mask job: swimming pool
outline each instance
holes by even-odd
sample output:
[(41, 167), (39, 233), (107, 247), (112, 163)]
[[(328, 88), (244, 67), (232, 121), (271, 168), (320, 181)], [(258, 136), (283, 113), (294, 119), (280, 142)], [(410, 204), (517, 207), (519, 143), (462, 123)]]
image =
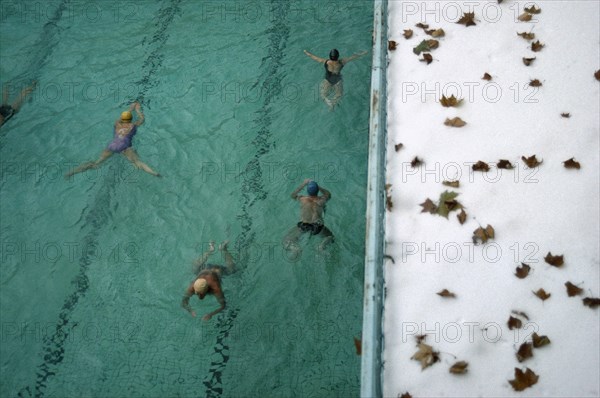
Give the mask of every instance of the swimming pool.
[[(345, 94), (340, 107), (330, 113), (317, 94), (324, 70), (302, 53), (303, 48), (323, 57), (334, 46), (345, 56), (371, 47), (372, 3), (367, 1), (320, 2), (310, 1), (203, 1), (165, 0), (139, 3), (3, 1), (0, 19), (2, 84), (10, 83), (12, 93), (35, 78), (39, 85), (20, 113), (0, 129), (1, 181), (1, 396), (148, 396), (358, 396), (360, 364), (352, 339), (361, 333), (370, 57), (359, 59), (344, 69)], [(192, 263), (213, 240), (229, 239), (240, 270), (223, 281), (228, 306), (225, 312), (207, 322), (189, 316), (179, 305), (184, 290), (193, 278)], [(298, 207), (288, 196), (304, 178), (314, 178), (333, 193), (324, 220), (337, 239), (326, 256), (315, 251), (317, 240), (304, 238), (302, 256), (292, 260), (281, 247), (280, 240), (297, 221)], [(96, 158), (111, 138), (111, 124), (133, 99), (141, 99), (146, 118), (133, 143), (141, 158), (165, 177), (158, 179), (134, 169), (123, 157), (113, 156), (102, 167), (66, 180), (62, 176), (75, 165)], [(200, 314), (216, 308), (215, 300), (191, 301)]]

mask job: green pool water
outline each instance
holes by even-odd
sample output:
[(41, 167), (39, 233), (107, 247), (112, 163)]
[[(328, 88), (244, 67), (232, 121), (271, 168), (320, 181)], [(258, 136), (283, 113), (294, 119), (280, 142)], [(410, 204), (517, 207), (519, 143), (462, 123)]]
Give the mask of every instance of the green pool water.
[[(337, 110), (330, 113), (317, 94), (324, 67), (304, 56), (304, 48), (324, 58), (333, 46), (344, 56), (371, 48), (372, 3), (368, 1), (207, 1), (175, 0), (120, 2), (4, 1), (0, 2), (0, 79), (13, 96), (27, 83), (36, 79), (38, 87), (17, 115), (0, 128), (0, 238), (1, 396), (20, 397), (305, 397), (358, 396), (360, 364), (353, 341), (361, 333), (370, 55), (355, 61), (343, 69), (345, 94)], [(228, 308), (208, 322), (192, 317), (179, 306), (184, 290), (194, 278), (192, 262), (208, 248), (208, 242), (228, 239), (240, 271), (222, 279)], [(289, 195), (305, 178), (313, 178), (333, 193), (324, 218), (336, 241), (324, 254), (315, 250), (319, 240), (303, 236), (301, 256), (292, 259), (281, 247), (282, 236), (298, 221), (299, 208)], [(164, 176), (159, 179), (137, 170), (122, 156), (113, 156), (100, 168), (66, 179), (62, 176), (75, 165), (96, 158), (112, 138), (113, 122), (132, 100), (141, 100), (146, 119), (133, 141), (140, 158)], [(218, 307), (211, 296), (203, 301), (192, 298), (191, 306), (201, 315)], [(210, 261), (222, 265), (223, 260), (217, 252)]]

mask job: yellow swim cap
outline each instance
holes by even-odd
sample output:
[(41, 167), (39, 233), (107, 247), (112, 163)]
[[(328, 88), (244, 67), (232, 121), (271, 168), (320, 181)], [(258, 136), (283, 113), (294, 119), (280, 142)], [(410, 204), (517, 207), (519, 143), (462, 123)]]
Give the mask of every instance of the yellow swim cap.
[(208, 285), (207, 281), (203, 278), (198, 278), (194, 283), (193, 287), (195, 292), (203, 294), (204, 292), (205, 294), (208, 289)]
[(129, 111), (125, 111), (121, 113), (121, 120), (124, 121), (131, 121), (132, 119), (132, 113)]

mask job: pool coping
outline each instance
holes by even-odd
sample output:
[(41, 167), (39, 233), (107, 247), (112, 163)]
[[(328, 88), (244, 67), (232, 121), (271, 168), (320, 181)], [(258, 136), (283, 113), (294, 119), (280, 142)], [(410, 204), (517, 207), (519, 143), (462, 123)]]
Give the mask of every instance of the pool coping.
[(387, 0), (374, 0), (373, 45), (370, 98), (368, 165), (364, 279), (363, 317), (361, 355), (361, 376), (360, 397), (382, 397), (382, 386), (383, 382), (382, 367), (383, 335), (382, 330), (383, 296), (383, 254), (385, 230), (385, 209), (384, 205), (386, 148), (386, 109), (387, 99), (386, 84), (387, 56)]

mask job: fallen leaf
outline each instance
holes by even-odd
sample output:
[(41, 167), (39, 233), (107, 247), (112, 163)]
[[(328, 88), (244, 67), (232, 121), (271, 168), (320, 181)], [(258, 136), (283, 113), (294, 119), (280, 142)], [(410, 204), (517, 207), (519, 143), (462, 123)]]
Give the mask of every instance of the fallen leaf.
[(419, 343), (418, 346), (419, 350), (410, 358), (421, 362), (422, 370), (438, 361), (439, 361), (439, 353), (433, 351), (432, 347), (428, 345), (423, 343)]
[(538, 334), (534, 332), (532, 335), (533, 347), (536, 348), (540, 348), (551, 343), (548, 337), (546, 336), (542, 336), (536, 335)]
[(452, 127), (457, 127), (459, 128), (465, 126), (466, 124), (468, 124), (458, 117), (451, 118), (453, 119), (446, 118), (444, 125)]
[(483, 75), (482, 79), (487, 81), (491, 81), (492, 80), (492, 76), (488, 73), (487, 72)]
[(421, 334), (423, 335), (419, 335), (415, 336), (417, 343), (418, 344), (422, 343), (425, 339), (426, 341), (427, 335), (425, 334)]
[(534, 373), (531, 369), (527, 368), (525, 372), (518, 368), (515, 368), (515, 378), (509, 381), (515, 391), (522, 391), (529, 387), (530, 387), (537, 383), (539, 376)]
[(510, 162), (510, 161), (504, 159), (500, 159), (498, 163), (497, 164), (497, 168), (502, 169), (513, 169), (514, 167)]
[(446, 289), (443, 289), (443, 290), (437, 293), (436, 294), (442, 297), (449, 298), (455, 298), (456, 296), (455, 294), (451, 292)]
[(445, 32), (443, 29), (439, 28), (440, 29), (425, 30), (425, 33), (433, 37), (443, 37), (445, 36)]
[(398, 398), (412, 398), (412, 397), (408, 392), (406, 392), (403, 394)]
[(393, 205), (392, 198), (390, 193), (390, 189), (392, 185), (393, 184), (385, 184), (386, 200), (386, 207), (387, 211), (392, 211)]
[(548, 300), (546, 299), (550, 298), (551, 294), (546, 292), (543, 288), (539, 288), (537, 292), (533, 292), (535, 295), (543, 301)]
[(456, 210), (462, 207), (455, 199), (459, 194), (457, 192), (449, 191), (444, 191), (440, 196), (437, 206), (437, 214), (444, 217), (448, 218), (449, 212)]
[(527, 13), (534, 14), (539, 14), (541, 13), (541, 9), (536, 7), (534, 4), (533, 6), (528, 8), (526, 6), (524, 9)]
[(574, 160), (574, 158), (571, 158), (563, 162), (565, 168), (570, 169), (580, 169), (581, 167), (580, 163)]
[(535, 38), (535, 34), (534, 33), (520, 32), (522, 33), (517, 33), (517, 35), (529, 41), (529, 40), (533, 40)]
[(522, 263), (521, 262), (522, 265), (521, 266), (516, 268), (516, 270), (515, 274), (518, 278), (523, 279), (527, 277), (529, 273), (531, 268), (528, 264)]
[(439, 41), (433, 39), (429, 39), (428, 41), (427, 39), (427, 44), (430, 49), (435, 49), (439, 47)]
[(538, 52), (542, 50), (542, 48), (546, 45), (542, 44), (539, 40), (531, 44), (531, 50), (534, 52)]
[(536, 58), (535, 57), (531, 58), (522, 57), (523, 61), (523, 62), (526, 66), (530, 66)]
[(427, 24), (419, 23), (418, 22), (415, 26), (419, 28), (424, 29), (424, 30), (429, 28), (429, 25)]
[(414, 168), (420, 166), (422, 163), (422, 159), (419, 159), (416, 155), (413, 160), (411, 162), (411, 167)]
[(437, 211), (437, 206), (428, 198), (426, 201), (419, 205), (423, 207), (421, 213), (428, 212), (431, 214), (435, 214)]
[(464, 24), (466, 27), (471, 26), (475, 26), (476, 24), (474, 20), (475, 18), (474, 12), (470, 13), (464, 13), (462, 17), (456, 22), (459, 24)]
[(388, 43), (388, 50), (391, 51), (396, 50), (397, 46), (397, 42), (392, 40), (389, 40)]
[(538, 79), (537, 79), (530, 80), (529, 85), (529, 86), (534, 87), (541, 87), (542, 85), (542, 84)]
[(600, 304), (600, 298), (594, 298), (589, 297), (582, 299), (584, 305), (589, 307), (591, 308), (595, 308), (599, 306)]
[(428, 65), (432, 62), (433, 58), (431, 54), (427, 53), (423, 53), (423, 58), (419, 59), (419, 61), (424, 62)]
[(413, 30), (411, 29), (406, 29), (405, 31), (404, 29), (403, 37), (404, 35), (405, 39), (410, 39), (413, 35)]
[(461, 209), (461, 211), (457, 216), (458, 219), (461, 225), (465, 222), (467, 217), (467, 213), (463, 210), (465, 209)]
[(594, 73), (595, 78), (600, 81), (600, 69)]
[(459, 180), (452, 181), (448, 181), (446, 180), (442, 182), (443, 185), (455, 188), (459, 188), (460, 183)]
[(525, 163), (528, 167), (533, 168), (538, 166), (543, 162), (537, 160), (536, 155), (533, 155), (527, 158), (524, 156), (521, 158)]
[(457, 99), (453, 94), (450, 98), (446, 98), (443, 94), (440, 100), (441, 105), (445, 107), (456, 107), (460, 105), (462, 103), (463, 99)]
[(361, 339), (354, 337), (354, 342), (357, 355), (359, 355), (360, 356), (362, 352), (362, 344)]
[(563, 255), (557, 256), (553, 256), (550, 251), (548, 253), (544, 259), (546, 263), (556, 267), (560, 267), (564, 265), (564, 260)]
[(516, 356), (519, 362), (522, 362), (527, 359), (533, 357), (533, 344), (531, 343), (523, 343), (519, 348), (518, 352), (517, 350)]
[(478, 162), (472, 165), (472, 170), (475, 171), (482, 171), (486, 172), (490, 169), (488, 164), (482, 161), (478, 161)]
[(522, 317), (526, 319), (527, 320), (529, 320), (529, 318), (526, 313), (522, 312), (523, 311), (518, 311), (512, 310), (514, 311), (510, 311), (514, 314)]
[(524, 12), (526, 13), (521, 14), (518, 18), (519, 21), (523, 22), (527, 22), (531, 21), (533, 16), (531, 14)]
[(477, 243), (477, 240), (482, 240), (480, 241), (484, 244), (490, 239), (494, 239), (495, 233), (494, 228), (490, 225), (486, 225), (488, 226), (484, 229), (480, 227), (474, 231), (474, 234), (472, 239), (475, 244)]
[(561, 113), (561, 117), (566, 118), (570, 118), (571, 114), (570, 116), (570, 113)]
[(519, 329), (522, 327), (522, 322), (520, 319), (510, 316), (508, 322), (507, 322), (509, 330), (516, 329), (514, 328)]
[(396, 152), (397, 152), (401, 149), (403, 148), (403, 144), (401, 143), (397, 144), (396, 143), (395, 148), (394, 146)]
[(395, 262), (394, 258), (390, 255), (384, 254), (383, 257), (384, 259), (388, 259), (392, 261), (393, 264), (395, 264)]
[(420, 55), (421, 52), (426, 52), (436, 48), (439, 46), (439, 42), (436, 40), (431, 39), (429, 40), (424, 40), (418, 45), (414, 48), (413, 47), (413, 51), (416, 55)]
[(565, 283), (565, 284), (567, 291), (568, 296), (571, 297), (581, 294), (583, 291), (583, 290), (569, 281)]
[(457, 362), (449, 368), (449, 372), (455, 374), (465, 374), (467, 371), (468, 363), (465, 361), (460, 361), (458, 362)]

